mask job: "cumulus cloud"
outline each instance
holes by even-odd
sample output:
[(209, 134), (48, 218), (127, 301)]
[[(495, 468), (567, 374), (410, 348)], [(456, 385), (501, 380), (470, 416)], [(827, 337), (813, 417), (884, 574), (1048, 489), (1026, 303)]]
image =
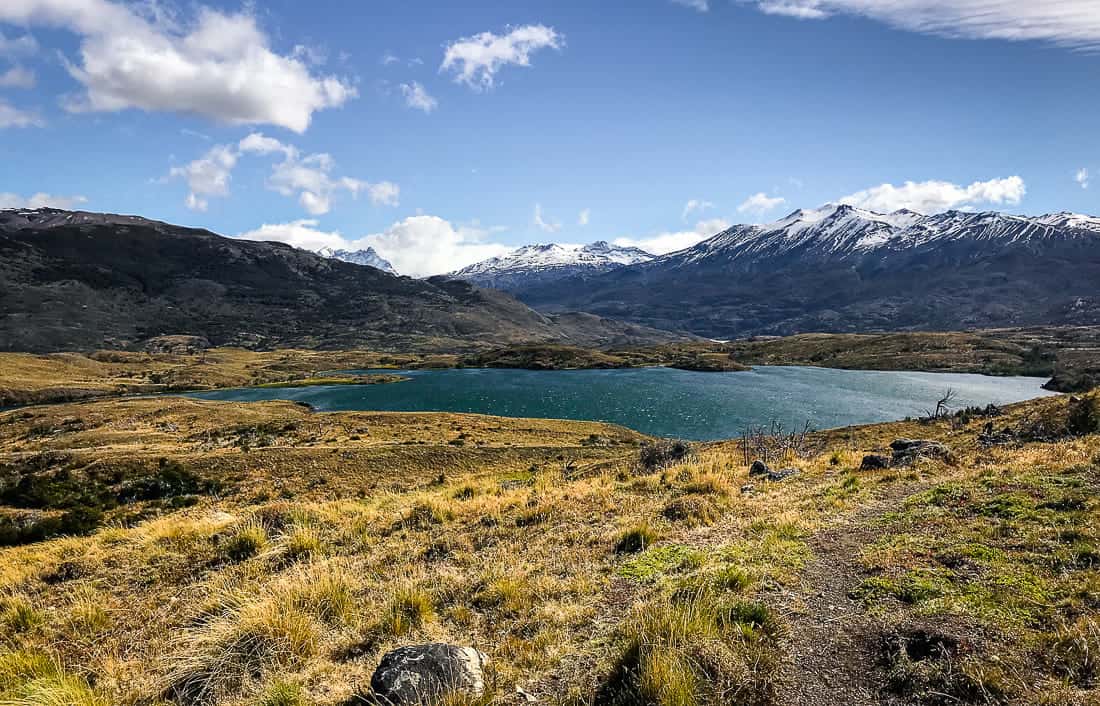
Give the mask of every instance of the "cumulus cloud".
[(0, 74), (0, 88), (34, 88), (36, 81), (35, 73), (21, 66), (15, 66)]
[(1025, 181), (1017, 175), (963, 186), (944, 181), (907, 182), (903, 185), (884, 184), (841, 198), (838, 202), (874, 211), (887, 213), (902, 209), (907, 209), (926, 214), (935, 213), (957, 208), (970, 208), (981, 204), (1010, 205), (1019, 204), (1026, 193)]
[(1076, 172), (1075, 178), (1076, 182), (1080, 185), (1082, 189), (1088, 189), (1090, 184), (1090, 171), (1086, 168), (1082, 168)]
[(806, 19), (823, 19), (835, 14), (853, 14), (883, 22), (901, 29), (956, 38), (1009, 40), (1013, 41), (1036, 40), (1077, 48), (1094, 48), (1100, 46), (1100, 17), (1095, 0), (1063, 0), (1051, 1), (1029, 0), (740, 0), (754, 4), (763, 12)]
[(238, 238), (247, 240), (283, 242), (302, 249), (315, 250), (326, 248), (340, 249), (347, 248), (350, 243), (338, 231), (326, 232), (318, 229), (319, 224), (318, 220), (305, 219), (282, 224), (265, 224), (254, 230), (239, 234)]
[(541, 204), (536, 204), (533, 217), (533, 224), (541, 230), (548, 233), (555, 233), (561, 230), (562, 226), (561, 222), (548, 221), (544, 219)]
[(16, 128), (31, 127), (40, 127), (45, 124), (36, 113), (19, 109), (0, 99), (0, 129), (16, 127)]
[(66, 210), (71, 210), (87, 202), (87, 198), (83, 196), (61, 196), (40, 192), (27, 197), (23, 197), (13, 193), (0, 193), (0, 209), (35, 209), (48, 207)]
[(729, 228), (731, 224), (723, 219), (712, 219), (698, 222), (693, 230), (673, 232), (666, 232), (643, 238), (623, 237), (615, 239), (614, 244), (623, 247), (637, 247), (650, 253), (660, 255), (677, 251), (690, 247), (719, 233)]
[(578, 225), (582, 227), (589, 225), (590, 221), (591, 213), (591, 209), (583, 209), (578, 216)]
[(138, 13), (138, 5), (102, 0), (6, 0), (0, 4), (0, 22), (65, 29), (81, 37), (78, 60), (65, 60), (70, 75), (83, 86), (84, 92), (65, 101), (68, 110), (86, 112), (115, 112), (130, 108), (195, 114), (232, 124), (274, 124), (299, 133), (306, 131), (315, 112), (340, 106), (357, 95), (355, 87), (346, 79), (314, 74), (310, 66), (315, 54), (297, 49), (284, 56), (276, 52), (250, 12), (230, 14), (200, 6), (193, 22), (180, 24), (173, 14), (157, 10)]
[(275, 163), (266, 183), (268, 188), (284, 196), (297, 198), (300, 205), (311, 215), (322, 215), (331, 211), (334, 199), (344, 192), (354, 198), (364, 193), (374, 205), (399, 206), (400, 186), (388, 181), (374, 183), (350, 177), (334, 176), (335, 160), (328, 153), (302, 154), (297, 147), (259, 133), (251, 133), (235, 145), (218, 145), (212, 148), (202, 157), (186, 165), (172, 169), (168, 177), (186, 179), (190, 190), (186, 202), (189, 208), (200, 211), (207, 211), (209, 197), (224, 197), (228, 195), (232, 172), (243, 155), (281, 155), (281, 160)]
[(455, 71), (455, 82), (463, 83), (476, 90), (485, 90), (494, 87), (496, 74), (504, 67), (510, 65), (529, 67), (531, 63), (531, 55), (537, 51), (549, 48), (560, 50), (564, 45), (564, 37), (554, 29), (540, 24), (506, 28), (507, 33), (502, 35), (486, 32), (457, 40), (446, 46), (444, 60), (440, 68), (440, 72)]
[(748, 197), (745, 201), (739, 205), (737, 209), (739, 213), (746, 213), (758, 218), (762, 217), (766, 213), (773, 210), (786, 202), (786, 199), (779, 197), (770, 197), (765, 192), (761, 192)]
[(705, 12), (709, 11), (709, 0), (670, 0), (675, 4), (676, 4), (691, 8), (700, 12)]
[(228, 195), (231, 176), (239, 158), (239, 153), (231, 146), (219, 145), (211, 148), (201, 157), (185, 165), (171, 168), (168, 178), (178, 178), (186, 181), (189, 191), (186, 201), (188, 208), (197, 211), (207, 211), (210, 197), (224, 197)]
[(419, 277), (447, 273), (489, 258), (501, 256), (511, 251), (511, 247), (490, 241), (489, 236), (496, 230), (482, 228), (476, 224), (464, 226), (455, 224), (436, 216), (418, 215), (395, 223), (383, 232), (366, 236), (351, 243), (355, 250), (371, 246), (401, 273)]
[(681, 217), (686, 223), (693, 214), (700, 213), (706, 210), (714, 208), (716, 206), (709, 201), (696, 199), (690, 199), (685, 205)]
[(430, 113), (438, 107), (438, 101), (426, 91), (423, 85), (415, 81), (407, 84), (401, 84), (400, 89), (408, 107), (422, 111), (425, 113)]

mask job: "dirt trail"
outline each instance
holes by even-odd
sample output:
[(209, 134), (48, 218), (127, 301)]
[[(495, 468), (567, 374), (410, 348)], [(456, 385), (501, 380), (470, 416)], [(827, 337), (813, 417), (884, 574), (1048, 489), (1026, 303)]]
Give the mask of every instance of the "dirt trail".
[(881, 702), (876, 693), (878, 688), (874, 672), (874, 659), (867, 638), (876, 625), (859, 603), (849, 598), (849, 593), (861, 581), (860, 550), (877, 536), (874, 520), (893, 510), (907, 497), (923, 488), (920, 484), (905, 484), (892, 488), (851, 518), (819, 533), (809, 542), (814, 557), (803, 573), (801, 591), (791, 596), (787, 606), (789, 633), (783, 646), (787, 655), (784, 680), (779, 689), (778, 702), (781, 706), (878, 706)]

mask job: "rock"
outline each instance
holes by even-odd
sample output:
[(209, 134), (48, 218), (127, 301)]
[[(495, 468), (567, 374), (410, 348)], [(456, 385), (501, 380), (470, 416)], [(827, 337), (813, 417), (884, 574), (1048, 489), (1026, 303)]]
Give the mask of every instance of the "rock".
[(951, 457), (951, 452), (943, 443), (927, 440), (897, 439), (890, 445), (893, 450), (892, 465), (909, 465), (922, 458), (929, 458), (948, 461)]
[(865, 471), (872, 470), (880, 470), (889, 468), (892, 462), (891, 457), (879, 454), (869, 454), (864, 456), (861, 464), (860, 469)]
[(751, 476), (766, 476), (770, 471), (770, 469), (764, 461), (758, 459), (754, 461), (750, 467), (749, 474)]
[(484, 670), (489, 658), (477, 649), (440, 643), (401, 647), (384, 655), (371, 680), (371, 687), (377, 700), (389, 706), (422, 706), (458, 696), (479, 697), (485, 694), (485, 679)]
[(754, 485), (750, 483), (751, 484), (746, 484), (741, 486), (740, 490), (741, 494), (751, 494), (754, 490)]
[(800, 470), (796, 468), (787, 468), (776, 471), (769, 471), (765, 476), (765, 480), (772, 482), (778, 482), (799, 474)]

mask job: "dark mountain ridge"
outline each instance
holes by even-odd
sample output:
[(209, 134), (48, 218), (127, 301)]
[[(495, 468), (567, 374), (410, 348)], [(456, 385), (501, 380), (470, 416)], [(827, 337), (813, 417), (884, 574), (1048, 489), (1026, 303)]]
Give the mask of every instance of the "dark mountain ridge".
[(995, 213), (949, 212), (928, 217), (909, 211), (879, 214), (847, 206), (828, 206), (815, 211), (797, 211), (773, 224), (736, 226), (690, 248), (643, 263), (584, 278), (576, 278), (515, 291), (517, 297), (541, 310), (577, 309), (652, 326), (674, 328), (721, 340), (761, 334), (784, 335), (809, 331), (844, 332), (907, 330), (950, 330), (1034, 325), (1089, 324), (1100, 323), (1100, 219), (1066, 213), (1032, 218)]
[(490, 344), (552, 342), (588, 346), (656, 343), (679, 336), (588, 316), (543, 316), (507, 295), (445, 278), (417, 280), (325, 257), (280, 243), (245, 241), (138, 217), (42, 209), (0, 211), (0, 350), (34, 352), (134, 347), (139, 341), (165, 334), (203, 335), (214, 344), (257, 348), (292, 347), (350, 347), (464, 349)]

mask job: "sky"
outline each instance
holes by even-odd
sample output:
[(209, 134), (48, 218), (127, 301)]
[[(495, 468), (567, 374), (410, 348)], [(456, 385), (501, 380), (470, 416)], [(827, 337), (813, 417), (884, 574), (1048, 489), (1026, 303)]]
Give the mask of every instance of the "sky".
[(878, 211), (985, 209), (1031, 214), (1066, 211), (1100, 214), (1100, 89), (1100, 0), (443, 0), (273, 0), (242, 3), (169, 0), (1, 0), (0, 5), (0, 208), (58, 207), (135, 214), (239, 237), (283, 241), (302, 248), (374, 248), (405, 275), (445, 273), (527, 243), (609, 241), (662, 253), (689, 246), (735, 223), (768, 222), (797, 209), (844, 202)]

